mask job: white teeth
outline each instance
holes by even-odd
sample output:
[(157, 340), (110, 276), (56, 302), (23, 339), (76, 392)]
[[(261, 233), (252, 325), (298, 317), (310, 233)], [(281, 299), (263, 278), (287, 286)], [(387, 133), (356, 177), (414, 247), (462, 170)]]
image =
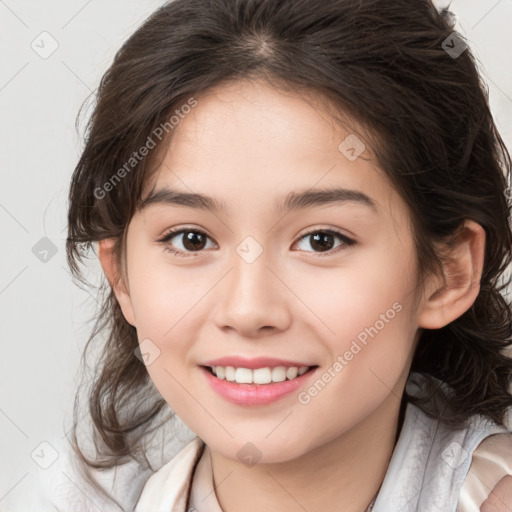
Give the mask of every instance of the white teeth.
[[(231, 366), (227, 366), (226, 368), (225, 366), (225, 380), (230, 381), (235, 381), (235, 368)], [(217, 368), (219, 367), (215, 367), (213, 368)]]
[(270, 369), (271, 368), (260, 368), (252, 371), (252, 382), (256, 384), (267, 384), (271, 382), (272, 380), (272, 373)]
[(252, 370), (245, 368), (237, 368), (235, 372), (235, 381), (238, 383), (252, 383), (253, 379), (253, 374)]
[(290, 367), (278, 366), (273, 368), (267, 367), (255, 369), (254, 370), (241, 367), (237, 368), (230, 366), (213, 366), (212, 371), (218, 378), (232, 382), (236, 382), (242, 384), (247, 383), (264, 384), (268, 384), (272, 382), (282, 382), (286, 380), (291, 380), (306, 373), (310, 367), (306, 366), (298, 367)]
[(298, 372), (298, 368), (296, 367), (291, 367), (287, 369), (286, 374), (286, 378), (290, 380), (296, 377), (297, 377)]
[(286, 368), (283, 366), (279, 366), (272, 369), (272, 381), (275, 382), (281, 382), (285, 380), (286, 380)]

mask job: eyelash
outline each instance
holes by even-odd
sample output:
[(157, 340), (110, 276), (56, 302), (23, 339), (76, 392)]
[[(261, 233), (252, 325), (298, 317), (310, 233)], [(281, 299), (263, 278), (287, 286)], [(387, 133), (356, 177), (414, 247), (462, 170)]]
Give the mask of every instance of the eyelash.
[[(203, 250), (199, 250), (194, 252), (186, 252), (172, 248), (168, 243), (175, 235), (190, 232), (198, 233), (207, 237), (210, 238), (205, 232), (199, 229), (191, 228), (181, 228), (168, 231), (162, 238), (156, 241), (165, 245), (164, 249), (168, 252), (180, 257), (198, 257)], [(350, 247), (356, 244), (354, 240), (336, 230), (330, 229), (316, 229), (301, 236), (299, 240), (306, 238), (314, 234), (320, 233), (329, 234), (339, 238), (343, 243), (342, 245), (324, 252), (317, 253), (315, 257), (329, 256), (337, 252), (342, 246)], [(315, 253), (314, 251), (305, 251), (307, 252), (311, 252)]]

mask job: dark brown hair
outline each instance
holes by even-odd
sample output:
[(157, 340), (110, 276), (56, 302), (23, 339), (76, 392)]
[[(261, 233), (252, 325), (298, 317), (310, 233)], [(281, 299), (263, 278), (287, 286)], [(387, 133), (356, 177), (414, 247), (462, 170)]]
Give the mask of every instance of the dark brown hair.
[[(440, 14), (428, 0), (176, 0), (161, 6), (123, 45), (101, 81), (94, 110), (87, 125), (85, 147), (74, 172), (70, 187), (67, 248), (68, 262), (75, 277), (86, 284), (80, 266), (94, 242), (107, 238), (116, 238), (116, 257), (121, 257), (126, 228), (140, 204), (143, 187), (158, 164), (157, 149), (139, 161), (105, 192), (105, 185), (145, 143), (150, 135), (177, 109), (201, 93), (229, 81), (262, 78), (285, 90), (312, 90), (335, 104), (374, 137), (373, 146), (378, 162), (410, 208), (421, 275), (442, 271), (442, 255), (435, 244), (454, 238), (465, 219), (477, 221), (486, 231), (485, 259), (479, 295), (469, 311), (442, 329), (422, 331), (411, 369), (428, 377), (434, 389), (441, 380), (454, 390), (445, 396), (447, 408), (443, 412), (428, 410), (425, 399), (403, 396), (449, 424), (458, 425), (478, 413), (501, 425), (512, 400), (509, 388), (512, 372), (512, 361), (504, 351), (511, 344), (511, 308), (501, 291), (509, 284), (503, 277), (512, 253), (507, 186), (512, 163), (488, 108), (487, 90), (480, 80), (470, 48), (455, 56), (447, 52), (445, 40), (462, 45), (462, 36), (454, 36), (448, 13)], [(93, 467), (110, 467), (135, 457), (143, 460), (142, 440), (169, 408), (152, 385), (145, 367), (133, 354), (138, 345), (135, 329), (126, 322), (109, 284), (104, 282), (100, 290), (101, 307), (85, 352), (97, 342), (104, 344), (88, 401), (99, 456), (89, 461), (74, 442), (78, 454)]]

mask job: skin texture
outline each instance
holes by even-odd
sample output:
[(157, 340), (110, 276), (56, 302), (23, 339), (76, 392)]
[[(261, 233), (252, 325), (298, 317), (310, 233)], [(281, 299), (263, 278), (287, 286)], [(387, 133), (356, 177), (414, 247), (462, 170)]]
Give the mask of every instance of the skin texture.
[[(217, 497), (223, 511), (342, 510), (349, 512), (363, 511), (379, 488), (394, 448), (400, 403), (420, 328), (440, 328), (464, 313), (478, 296), (486, 234), (478, 224), (468, 220), (451, 263), (445, 268), (446, 284), (438, 277), (427, 278), (423, 292), (418, 285), (418, 269), (408, 208), (371, 157), (370, 147), (352, 162), (337, 147), (352, 131), (334, 124), (317, 95), (284, 93), (261, 81), (226, 84), (197, 97), (198, 104), (177, 126), (162, 164), (144, 191), (165, 186), (212, 196), (226, 204), (225, 213), (174, 205), (154, 204), (136, 213), (128, 226), (125, 265), (120, 267), (111, 255), (112, 239), (99, 242), (99, 257), (128, 322), (136, 327), (140, 343), (149, 338), (161, 352), (148, 368), (149, 375), (171, 408), (209, 446)], [(298, 402), (297, 392), (266, 406), (237, 406), (227, 401), (211, 390), (198, 365), (212, 358), (233, 355), (252, 357), (264, 355), (320, 365), (319, 375), (326, 371), (366, 327), (372, 326), (397, 302), (402, 308), (306, 406)], [(377, 210), (356, 202), (318, 206), (285, 213), (274, 210), (274, 203), (292, 192), (334, 186), (363, 192), (373, 200)], [(196, 228), (208, 234), (203, 250), (182, 257), (165, 251), (167, 246), (187, 252), (180, 233), (166, 243), (158, 242), (170, 228)], [(323, 253), (306, 234), (331, 228), (356, 241), (352, 247), (333, 237), (334, 248)], [(250, 264), (235, 250), (250, 235), (264, 251)], [(249, 441), (262, 453), (257, 465), (246, 466), (236, 454)]]
[(480, 509), (481, 512), (510, 512), (512, 501), (512, 476), (505, 476), (498, 482), (489, 496), (482, 505)]

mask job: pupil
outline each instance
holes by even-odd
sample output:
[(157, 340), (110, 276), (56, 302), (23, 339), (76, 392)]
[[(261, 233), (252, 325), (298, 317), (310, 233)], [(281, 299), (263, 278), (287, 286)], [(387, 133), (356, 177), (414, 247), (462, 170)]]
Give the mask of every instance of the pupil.
[[(316, 248), (327, 250), (331, 249), (333, 246), (332, 239), (330, 244), (326, 241), (328, 237), (333, 238), (332, 234), (326, 233), (321, 233), (323, 234), (318, 234), (312, 235), (314, 242), (311, 244), (313, 248)], [(314, 246), (317, 244), (319, 245), (316, 247)]]
[[(194, 250), (201, 249), (204, 244), (204, 240), (201, 234), (196, 232), (191, 231), (189, 232), (185, 232), (184, 243), (184, 247), (188, 250)], [(195, 244), (199, 244), (199, 248), (197, 245)]]

